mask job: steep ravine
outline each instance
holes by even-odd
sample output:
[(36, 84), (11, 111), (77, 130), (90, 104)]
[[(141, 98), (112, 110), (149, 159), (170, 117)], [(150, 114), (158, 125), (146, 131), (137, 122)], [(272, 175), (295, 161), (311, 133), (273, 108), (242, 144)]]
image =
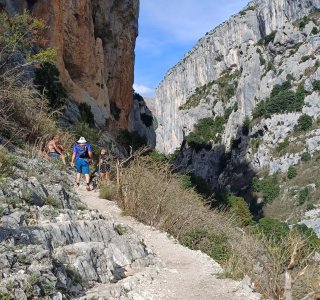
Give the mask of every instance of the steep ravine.
[[(175, 162), (181, 172), (192, 173), (202, 177), (215, 189), (226, 188), (237, 194), (245, 197), (247, 201), (253, 205), (252, 210), (259, 210), (264, 205), (264, 212), (285, 221), (303, 219), (305, 211), (317, 208), (318, 202), (318, 166), (320, 146), (319, 142), (320, 60), (320, 2), (316, 0), (256, 0), (250, 2), (243, 10), (204, 36), (167, 74), (156, 90), (156, 109), (155, 116), (158, 122), (156, 150), (168, 154), (178, 150)], [(262, 183), (274, 181), (272, 200), (264, 194), (261, 187), (252, 187), (253, 179), (260, 177)], [(312, 214), (318, 224), (319, 220), (316, 211)], [(313, 225), (319, 236), (318, 225)]]

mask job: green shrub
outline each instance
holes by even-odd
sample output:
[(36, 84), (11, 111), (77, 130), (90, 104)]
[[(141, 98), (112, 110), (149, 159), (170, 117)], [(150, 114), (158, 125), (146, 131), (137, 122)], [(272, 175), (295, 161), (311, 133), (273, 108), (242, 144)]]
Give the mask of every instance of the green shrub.
[(311, 33), (313, 35), (317, 35), (319, 33), (319, 29), (317, 27), (313, 27)]
[(303, 152), (301, 155), (301, 161), (307, 161), (311, 160), (311, 155), (307, 152)]
[(272, 31), (271, 33), (260, 40), (259, 40), (258, 44), (261, 45), (265, 45), (266, 47), (269, 43), (274, 41), (277, 31)]
[(320, 80), (317, 80), (313, 81), (312, 86), (313, 84), (313, 89), (316, 91), (320, 91)]
[(289, 139), (287, 136), (283, 142), (279, 142), (277, 146), (276, 145), (276, 150), (278, 153), (282, 153), (289, 145)]
[(320, 240), (317, 235), (312, 228), (308, 228), (305, 224), (297, 224), (293, 226), (292, 230), (295, 231), (296, 231), (302, 235), (306, 241), (307, 246), (309, 249), (310, 250), (315, 251), (319, 251), (320, 247)]
[(187, 174), (180, 174), (177, 176), (179, 176), (181, 183), (181, 187), (184, 189), (188, 189), (192, 188), (191, 176)]
[(228, 120), (230, 116), (234, 109), (234, 107), (227, 107), (229, 108), (225, 109), (224, 115), (224, 119), (227, 120)]
[(169, 160), (167, 156), (163, 154), (154, 150), (153, 150), (149, 152), (148, 155), (153, 161), (158, 162), (165, 162)]
[(212, 139), (216, 142), (220, 141), (222, 131), (223, 131), (225, 121), (224, 117), (218, 116), (217, 115), (214, 119), (209, 117), (210, 118), (205, 118), (198, 121), (198, 123), (194, 126), (194, 130), (188, 135), (185, 137), (185, 141), (189, 144), (195, 146), (200, 145), (204, 145), (208, 144)]
[(244, 199), (245, 198), (232, 196), (229, 198), (229, 202), (231, 206), (230, 211), (237, 216), (241, 224), (241, 225), (246, 226), (252, 224), (253, 222), (252, 216), (250, 212), (249, 207), (247, 203)]
[(66, 102), (67, 94), (65, 89), (59, 80), (59, 72), (57, 67), (53, 64), (48, 62), (44, 62), (40, 68), (36, 69), (35, 74), (34, 84), (36, 85), (40, 92), (44, 94), (48, 99), (50, 108), (55, 109), (61, 109), (65, 106)]
[(301, 63), (305, 62), (313, 57), (310, 55), (305, 55), (307, 56), (302, 56), (300, 62)]
[(0, 146), (0, 178), (3, 177), (8, 177), (12, 175), (13, 174), (15, 162), (16, 160), (14, 156), (8, 152), (8, 150), (2, 146)]
[(226, 261), (230, 256), (232, 252), (226, 235), (210, 232), (206, 229), (200, 228), (194, 228), (194, 229), (184, 235), (184, 236), (181, 240), (181, 244), (193, 250), (200, 250), (206, 253), (215, 260), (221, 263)]
[(109, 184), (111, 185), (104, 185), (100, 186), (99, 194), (99, 198), (109, 200), (113, 200), (117, 194), (117, 189), (115, 185)]
[(295, 79), (295, 77), (291, 74), (287, 74), (286, 78), (287, 80), (290, 84), (291, 86), (291, 81), (294, 81)]
[(79, 104), (80, 118), (79, 120), (80, 122), (89, 124), (90, 126), (94, 126), (95, 122), (94, 120), (94, 116), (92, 112), (91, 107), (89, 104), (83, 102)]
[(306, 187), (304, 189), (299, 192), (298, 201), (299, 205), (303, 205), (308, 197), (309, 197), (310, 193), (309, 189), (310, 188)]
[(301, 116), (300, 116), (298, 120), (298, 122), (294, 129), (296, 131), (306, 131), (311, 128), (313, 123), (313, 119), (312, 117), (305, 114)]
[(310, 203), (308, 203), (306, 207), (306, 211), (308, 211), (316, 209), (316, 206), (314, 204)]
[(270, 60), (267, 65), (266, 70), (268, 72), (272, 70), (275, 70), (275, 66), (274, 65)]
[(63, 208), (63, 206), (61, 202), (61, 201), (58, 200), (52, 197), (48, 196), (44, 199), (44, 204), (46, 205), (50, 205), (55, 208)]
[(90, 127), (88, 123), (80, 122), (76, 122), (72, 128), (77, 140), (82, 136), (86, 138), (86, 139), (93, 148), (94, 153), (98, 153), (97, 150), (98, 147), (97, 146), (101, 137), (102, 133), (101, 131), (95, 128)]
[(128, 233), (128, 229), (124, 226), (121, 224), (118, 224), (114, 225), (114, 228), (117, 233), (121, 236), (126, 234)]
[(294, 166), (290, 166), (288, 169), (287, 173), (287, 177), (290, 179), (291, 179), (297, 176), (297, 171), (295, 167)]
[(298, 88), (296, 93), (290, 90), (291, 85), (290, 81), (286, 81), (281, 85), (276, 85), (272, 90), (270, 98), (265, 101), (260, 101), (257, 105), (253, 112), (253, 117), (256, 118), (263, 116), (266, 117), (270, 117), (272, 114), (299, 111), (301, 111), (304, 104), (305, 92), (303, 84), (300, 84)]
[(263, 198), (264, 202), (269, 203), (270, 203), (279, 195), (280, 191), (277, 175), (275, 174), (276, 175), (268, 176), (260, 180), (257, 177), (253, 178), (251, 186), (253, 191), (261, 193)]
[(285, 237), (288, 235), (289, 231), (289, 227), (287, 224), (280, 221), (276, 219), (274, 219), (267, 217), (263, 217), (265, 218), (260, 219), (258, 224), (258, 228), (260, 229), (263, 234), (272, 239), (274, 239), (279, 242)]
[(262, 55), (259, 56), (260, 64), (262, 66), (266, 64), (266, 61)]

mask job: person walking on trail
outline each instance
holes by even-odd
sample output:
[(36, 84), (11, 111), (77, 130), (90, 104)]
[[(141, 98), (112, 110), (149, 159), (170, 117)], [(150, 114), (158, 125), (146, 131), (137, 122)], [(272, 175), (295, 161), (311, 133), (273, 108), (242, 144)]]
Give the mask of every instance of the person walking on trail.
[(86, 186), (87, 191), (91, 191), (90, 184), (90, 176), (89, 163), (93, 161), (93, 155), (91, 147), (87, 142), (85, 138), (84, 137), (80, 137), (80, 138), (77, 142), (77, 144), (73, 147), (73, 151), (71, 161), (71, 165), (72, 167), (76, 166), (76, 183), (78, 187), (80, 184), (81, 174), (84, 174), (85, 176), (86, 183), (87, 187)]
[(108, 154), (107, 150), (103, 148), (104, 149), (101, 149), (99, 160), (99, 169), (100, 179), (108, 184), (109, 184), (110, 176), (111, 162), (110, 157)]
[(66, 165), (66, 156), (64, 153), (64, 149), (61, 143), (60, 136), (58, 135), (56, 135), (47, 143), (46, 148), (49, 158), (51, 158), (56, 159), (61, 157), (62, 160), (65, 165)]

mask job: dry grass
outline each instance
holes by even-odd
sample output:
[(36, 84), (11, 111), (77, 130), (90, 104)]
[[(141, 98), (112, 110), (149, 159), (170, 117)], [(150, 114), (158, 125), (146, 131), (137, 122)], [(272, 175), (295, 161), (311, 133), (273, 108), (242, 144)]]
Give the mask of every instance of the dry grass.
[(19, 81), (19, 76), (15, 76), (0, 76), (0, 133), (6, 137), (12, 142), (22, 143), (26, 142), (37, 145), (40, 145), (52, 138), (53, 135), (60, 134), (63, 144), (68, 146), (73, 139), (72, 135), (66, 131), (62, 131), (57, 125), (55, 118), (59, 115), (59, 111), (53, 112), (49, 112), (46, 99), (36, 90), (34, 88), (31, 83), (23, 83)]
[[(178, 176), (173, 173), (170, 165), (153, 161), (147, 157), (138, 157), (133, 159), (128, 167), (121, 170), (120, 174), (119, 187), (117, 201), (126, 214), (133, 216), (141, 222), (154, 226), (168, 232), (193, 249), (199, 249), (214, 257), (220, 258), (219, 262), (224, 266), (224, 276), (241, 279), (245, 274), (250, 276), (255, 284), (257, 290), (267, 296), (280, 297), (284, 291), (284, 275), (292, 253), (297, 240), (290, 236), (277, 245), (269, 238), (268, 239), (257, 233), (251, 234), (249, 228), (239, 228), (237, 219), (226, 212), (222, 212), (210, 209), (199, 195), (192, 189), (184, 189)], [(304, 293), (314, 293), (316, 289), (314, 282), (319, 279), (319, 272), (314, 273), (311, 269), (319, 271), (310, 262), (310, 251), (298, 257), (296, 266), (292, 272), (295, 277), (304, 266), (309, 265), (308, 271), (301, 275), (293, 286), (293, 293), (300, 295)]]

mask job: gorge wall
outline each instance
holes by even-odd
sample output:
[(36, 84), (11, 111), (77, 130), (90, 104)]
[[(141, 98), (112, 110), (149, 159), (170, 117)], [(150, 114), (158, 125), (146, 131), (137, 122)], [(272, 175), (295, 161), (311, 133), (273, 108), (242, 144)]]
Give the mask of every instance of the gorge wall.
[(128, 128), (132, 102), (132, 91), (134, 60), (134, 50), (136, 37), (138, 33), (139, 0), (92, 0), (88, 1), (56, 0), (1, 0), (0, 5), (6, 9), (10, 14), (21, 12), (25, 9), (30, 9), (33, 15), (46, 21), (49, 26), (47, 46), (57, 48), (57, 63), (60, 73), (60, 79), (73, 99), (78, 103), (85, 102), (89, 104), (94, 114), (96, 123), (99, 127), (118, 128)]
[[(260, 79), (264, 71), (259, 62), (259, 55), (255, 54), (255, 44), (263, 37), (276, 30), (283, 30), (283, 26), (287, 26), (287, 33), (279, 33), (277, 37), (278, 42), (282, 44), (289, 43), (293, 46), (301, 41), (302, 33), (294, 32), (292, 23), (301, 18), (320, 8), (320, 3), (316, 0), (307, 1), (269, 0), (257, 0), (252, 2), (240, 13), (233, 16), (227, 21), (208, 33), (190, 50), (178, 64), (168, 71), (164, 79), (157, 88), (156, 95), (156, 115), (159, 125), (157, 132), (157, 149), (162, 152), (169, 153), (180, 147), (184, 137), (192, 130), (194, 124), (200, 119), (221, 112), (223, 108), (220, 103), (214, 107), (208, 105), (203, 101), (188, 109), (179, 109), (195, 91), (196, 88), (217, 79), (228, 72), (242, 70), (238, 82), (238, 87), (235, 95), (228, 100), (227, 106), (237, 101), (239, 109), (237, 113), (230, 116), (224, 137), (225, 144), (234, 135), (236, 126), (241, 124), (245, 116), (250, 114), (258, 99), (263, 99), (268, 96), (273, 85), (282, 79), (270, 73)], [(214, 103), (213, 95), (209, 95), (207, 102)], [(287, 74), (283, 73), (282, 78)], [(285, 72), (290, 73), (290, 69)]]
[[(155, 149), (166, 154), (175, 152), (175, 162), (180, 172), (193, 173), (205, 179), (212, 188), (226, 187), (234, 193), (245, 197), (249, 203), (269, 204), (264, 209), (286, 220), (294, 215), (294, 210), (300, 214), (318, 204), (318, 167), (320, 144), (319, 134), (320, 128), (320, 2), (316, 0), (256, 0), (250, 2), (243, 10), (201, 38), (192, 50), (185, 54), (184, 58), (168, 72), (156, 91), (157, 144)], [(265, 180), (274, 181), (272, 200), (252, 190), (252, 182), (255, 177)], [(307, 197), (301, 196), (305, 190)], [(270, 202), (278, 196), (278, 201)]]

